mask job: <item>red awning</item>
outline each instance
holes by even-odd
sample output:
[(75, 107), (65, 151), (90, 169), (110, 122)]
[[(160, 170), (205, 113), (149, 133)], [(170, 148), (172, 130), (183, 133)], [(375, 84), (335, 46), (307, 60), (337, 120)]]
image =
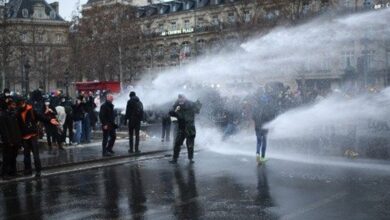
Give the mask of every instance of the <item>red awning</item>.
[(99, 91), (97, 90), (104, 91), (102, 90), (109, 91), (115, 93), (119, 93), (121, 89), (120, 88), (120, 82), (116, 81), (104, 81), (102, 82), (77, 82), (75, 83), (76, 89), (80, 92), (90, 92), (88, 91), (94, 92)]

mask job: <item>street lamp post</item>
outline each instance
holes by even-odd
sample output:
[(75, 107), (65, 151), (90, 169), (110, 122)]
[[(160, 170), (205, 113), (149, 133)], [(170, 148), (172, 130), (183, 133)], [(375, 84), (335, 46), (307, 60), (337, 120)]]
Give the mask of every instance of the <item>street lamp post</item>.
[(66, 92), (66, 96), (69, 97), (69, 70), (67, 69), (65, 73), (65, 82)]
[(29, 61), (27, 58), (25, 65), (24, 63), (25, 77), (25, 95), (28, 95), (29, 90), (30, 92), (29, 85), (29, 72), (31, 67), (29, 63)]

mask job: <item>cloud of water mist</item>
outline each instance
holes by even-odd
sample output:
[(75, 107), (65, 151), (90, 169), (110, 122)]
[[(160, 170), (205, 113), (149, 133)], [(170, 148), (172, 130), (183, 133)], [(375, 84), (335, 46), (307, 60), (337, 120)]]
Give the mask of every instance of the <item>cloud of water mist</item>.
[(367, 130), (370, 121), (382, 121), (387, 122), (390, 114), (390, 88), (388, 88), (376, 94), (367, 94), (352, 98), (346, 97), (338, 93), (334, 93), (325, 99), (309, 106), (293, 109), (281, 115), (267, 125), (266, 127), (270, 129), (270, 136), (275, 139), (290, 138), (297, 138), (311, 136), (320, 136), (329, 134), (331, 128), (335, 132), (339, 132), (352, 127), (359, 129)]
[[(188, 64), (158, 73), (154, 80), (144, 79), (135, 88), (146, 107), (173, 101), (178, 93), (185, 93), (191, 98), (197, 98), (197, 90), (183, 89), (183, 85), (207, 85), (242, 80), (262, 85), (267, 80), (286, 80), (296, 78), (308, 64), (314, 69), (321, 66), (325, 60), (341, 60), (342, 51), (348, 48), (349, 43), (364, 37), (373, 40), (383, 40), (390, 32), (390, 26), (388, 22), (390, 18), (390, 9), (373, 11), (341, 17), (322, 16), (302, 25), (291, 27), (279, 27), (265, 35), (256, 37), (241, 45), (241, 47), (233, 51), (198, 58)], [(242, 93), (243, 89), (222, 88), (224, 95)], [(126, 106), (124, 100), (120, 98), (115, 104), (120, 107)], [(243, 88), (248, 93), (253, 92), (250, 88)], [(124, 99), (128, 99), (126, 94)], [(341, 69), (339, 74), (343, 73)]]

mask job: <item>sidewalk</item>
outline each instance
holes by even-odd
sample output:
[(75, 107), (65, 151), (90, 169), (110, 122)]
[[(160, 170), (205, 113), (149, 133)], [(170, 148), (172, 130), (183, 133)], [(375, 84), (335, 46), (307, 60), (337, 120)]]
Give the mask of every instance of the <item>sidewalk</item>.
[[(46, 147), (40, 147), (40, 157), (43, 170), (50, 168), (74, 165), (107, 160), (135, 156), (139, 156), (161, 152), (165, 151), (170, 152), (172, 149), (172, 142), (166, 143), (161, 143), (160, 139), (156, 138), (149, 138), (145, 141), (140, 141), (140, 154), (128, 154), (129, 146), (128, 139), (119, 138), (116, 142), (113, 150), (115, 153), (115, 155), (110, 157), (103, 157), (102, 154), (101, 140), (95, 139), (93, 143), (81, 145), (82, 146), (65, 146), (65, 151), (57, 150), (55, 146), (51, 154), (50, 155)], [(17, 170), (21, 172), (24, 168), (23, 158), (24, 159), (23, 152), (17, 156)], [(33, 163), (33, 157), (32, 159), (32, 165)]]

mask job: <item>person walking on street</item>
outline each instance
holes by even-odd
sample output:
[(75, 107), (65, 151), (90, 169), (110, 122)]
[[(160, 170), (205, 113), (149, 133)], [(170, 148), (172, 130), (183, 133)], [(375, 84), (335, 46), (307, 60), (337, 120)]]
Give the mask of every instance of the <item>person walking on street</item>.
[(76, 103), (73, 107), (73, 120), (76, 133), (74, 136), (74, 142), (78, 145), (82, 144), (81, 143), (82, 131), (82, 121), (84, 117), (84, 113), (85, 113), (81, 98), (77, 98), (79, 99), (76, 99)]
[(116, 130), (118, 126), (115, 123), (115, 115), (113, 101), (114, 99), (112, 94), (107, 94), (107, 97), (105, 103), (101, 106), (99, 116), (102, 126), (103, 133), (102, 148), (102, 152), (103, 156), (111, 156), (114, 154), (113, 147), (115, 143), (116, 137)]
[(253, 118), (255, 126), (255, 130), (257, 139), (256, 156), (257, 163), (260, 164), (264, 163), (268, 160), (265, 157), (267, 145), (267, 138), (268, 130), (264, 128), (265, 124), (271, 121), (276, 117), (278, 110), (278, 104), (276, 98), (272, 96), (270, 89), (271, 88), (267, 88), (266, 92), (260, 95), (256, 101), (253, 111)]
[(195, 121), (195, 115), (199, 114), (202, 104), (198, 101), (194, 102), (187, 100), (184, 95), (179, 95), (177, 101), (174, 105), (172, 110), (170, 112), (170, 116), (178, 118), (178, 126), (174, 143), (174, 150), (173, 159), (169, 162), (176, 165), (181, 149), (182, 145), (185, 139), (188, 152), (188, 158), (190, 161), (190, 163), (194, 163), (193, 159), (194, 151), (194, 147), (196, 134)]
[(133, 92), (130, 92), (130, 99), (127, 103), (125, 120), (125, 124), (126, 124), (128, 120), (129, 138), (129, 153), (133, 153), (134, 147), (133, 149), (134, 143), (134, 134), (135, 136), (135, 153), (140, 153), (139, 146), (141, 121), (143, 120), (143, 116), (144, 112), (143, 109), (143, 105), (139, 98), (137, 97), (135, 92), (131, 91)]
[(24, 149), (24, 163), (25, 167), (24, 174), (27, 175), (32, 175), (31, 156), (31, 152), (33, 153), (35, 169), (36, 171), (36, 177), (40, 177), (41, 173), (41, 163), (39, 155), (38, 142), (38, 133), (37, 122), (40, 121), (44, 123), (49, 123), (49, 122), (57, 127), (58, 123), (56, 119), (49, 119), (40, 114), (33, 109), (32, 105), (27, 104), (24, 98), (20, 97), (17, 103), (19, 108), (17, 115), (18, 122), (22, 137), (22, 145)]

